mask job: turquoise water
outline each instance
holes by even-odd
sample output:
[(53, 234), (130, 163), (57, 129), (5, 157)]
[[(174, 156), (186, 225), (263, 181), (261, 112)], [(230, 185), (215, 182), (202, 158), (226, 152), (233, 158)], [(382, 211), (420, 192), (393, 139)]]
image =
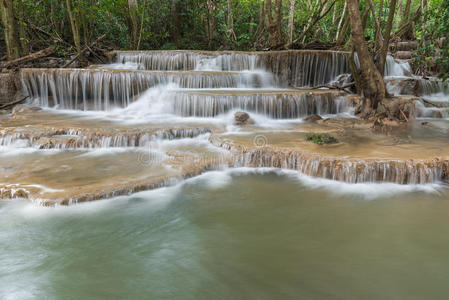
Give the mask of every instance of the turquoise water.
[(24, 200), (0, 200), (0, 299), (447, 299), (449, 295), (449, 194), (445, 185), (403, 186), (391, 184), (372, 184), (352, 185), (305, 177), (294, 172), (242, 170), (211, 172), (173, 187), (107, 200), (68, 207), (46, 208), (36, 206)]

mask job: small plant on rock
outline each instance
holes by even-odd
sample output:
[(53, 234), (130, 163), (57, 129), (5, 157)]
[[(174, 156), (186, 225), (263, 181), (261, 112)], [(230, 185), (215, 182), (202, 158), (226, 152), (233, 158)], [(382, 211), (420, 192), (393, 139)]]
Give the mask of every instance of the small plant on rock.
[(306, 135), (306, 141), (310, 141), (314, 143), (319, 145), (330, 144), (338, 143), (338, 141), (336, 138), (329, 134), (325, 133), (319, 133), (321, 134), (311, 132)]

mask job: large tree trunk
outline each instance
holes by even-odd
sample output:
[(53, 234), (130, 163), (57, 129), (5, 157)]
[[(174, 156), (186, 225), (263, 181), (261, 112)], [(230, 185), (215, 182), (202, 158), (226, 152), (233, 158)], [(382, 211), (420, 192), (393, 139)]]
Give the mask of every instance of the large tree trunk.
[(384, 74), (384, 69), (389, 46), (389, 44), (393, 23), (396, 7), (397, 0), (390, 0), (389, 14), (388, 17), (387, 25), (386, 29), (384, 33), (382, 48), (381, 49), (378, 63), (378, 67), (380, 74)]
[(266, 27), (268, 31), (269, 37), (269, 45), (270, 49), (276, 49), (280, 47), (284, 44), (283, 42), (281, 26), (282, 16), (281, 12), (282, 4), (282, 0), (276, 0), (275, 4), (274, 13), (273, 17), (272, 10), (272, 0), (265, 0), (265, 15)]
[(385, 98), (385, 87), (383, 77), (377, 68), (366, 44), (359, 8), (359, 4), (357, 0), (347, 0), (351, 26), (351, 34), (352, 42), (357, 54), (360, 65), (360, 86), (362, 90), (364, 98), (364, 114), (368, 114), (373, 110), (377, 109), (378, 105)]
[(12, 0), (0, 0), (0, 5), (2, 21), (4, 26), (5, 38), (7, 53), (8, 60), (12, 60), (16, 59), (20, 57), (20, 50), (18, 34), (16, 24), (15, 17), (14, 19), (15, 14)]

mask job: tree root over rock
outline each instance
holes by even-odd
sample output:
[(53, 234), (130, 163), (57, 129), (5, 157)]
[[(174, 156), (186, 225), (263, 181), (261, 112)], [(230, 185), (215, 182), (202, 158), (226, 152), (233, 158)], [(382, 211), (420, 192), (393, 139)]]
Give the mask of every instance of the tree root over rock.
[(389, 132), (389, 127), (396, 127), (407, 123), (415, 118), (415, 102), (420, 98), (412, 96), (403, 96), (397, 97), (386, 98), (378, 104), (377, 109), (373, 109), (369, 104), (369, 101), (358, 96), (355, 112), (360, 118), (374, 121), (373, 127), (376, 131)]

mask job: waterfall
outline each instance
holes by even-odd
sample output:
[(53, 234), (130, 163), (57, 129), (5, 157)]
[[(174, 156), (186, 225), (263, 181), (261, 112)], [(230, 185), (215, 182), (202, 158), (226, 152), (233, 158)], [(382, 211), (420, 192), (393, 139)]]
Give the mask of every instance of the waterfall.
[(176, 51), (144, 51), (140, 52), (126, 51), (118, 51), (115, 58), (115, 63), (134, 63), (138, 65), (139, 69), (152, 70), (175, 71), (201, 70), (214, 71), (232, 71), (253, 70), (262, 67), (259, 56), (246, 53), (231, 52), (227, 53), (217, 52), (198, 52)]
[(380, 160), (355, 160), (330, 157), (312, 154), (304, 151), (288, 149), (286, 152), (281, 149), (266, 147), (261, 147), (249, 149), (234, 145), (230, 142), (213, 139), (212, 142), (216, 145), (232, 151), (234, 156), (233, 166), (238, 167), (271, 167), (297, 170), (302, 173), (311, 176), (341, 181), (350, 183), (375, 182), (390, 182), (400, 184), (422, 184), (445, 180), (449, 173), (449, 162), (436, 159), (429, 161), (402, 161), (388, 160), (384, 161)]
[(281, 79), (280, 81), (296, 87), (307, 87), (326, 84), (334, 79), (339, 75), (350, 72), (348, 62), (349, 52), (329, 51), (288, 50), (288, 51), (254, 52), (214, 52), (200, 51), (196, 52), (178, 51), (144, 51), (140, 52), (126, 51), (116, 51), (114, 63), (134, 63), (147, 70), (203, 70), (226, 71), (256, 70), (261, 69), (272, 73)]
[(157, 85), (174, 83), (183, 88), (256, 88), (276, 85), (274, 77), (266, 72), (197, 72), (193, 71), (181, 72), (146, 71), (83, 69), (79, 70), (73, 69), (22, 69), (21, 74), (22, 85), (29, 96), (38, 101), (39, 105), (46, 107), (56, 106), (63, 109), (100, 110), (109, 110), (115, 107), (125, 107), (144, 91)]
[(312, 114), (335, 114), (347, 111), (348, 106), (340, 93), (323, 93), (319, 94), (303, 93), (273, 93), (265, 94), (261, 93), (249, 94), (225, 94), (179, 93), (174, 93), (169, 105), (175, 114), (187, 117), (191, 116), (200, 117), (211, 117), (234, 110), (242, 110), (267, 116), (274, 119), (287, 119), (300, 118)]
[(399, 77), (407, 76), (411, 76), (412, 72), (410, 64), (406, 61), (396, 61), (391, 55), (387, 55), (385, 65), (384, 76)]

